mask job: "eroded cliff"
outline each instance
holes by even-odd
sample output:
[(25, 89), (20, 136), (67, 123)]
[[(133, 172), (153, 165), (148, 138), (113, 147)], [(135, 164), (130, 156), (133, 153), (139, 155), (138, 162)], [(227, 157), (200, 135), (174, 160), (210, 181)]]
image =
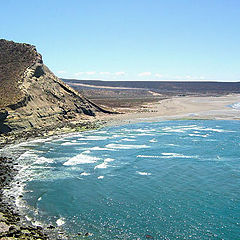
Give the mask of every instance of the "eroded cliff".
[(90, 118), (101, 112), (109, 112), (94, 104), (64, 83), (58, 78), (43, 64), (42, 57), (36, 50), (34, 46), (28, 44), (16, 43), (12, 41), (2, 40), (0, 42), (0, 134), (11, 132), (17, 133), (28, 130), (35, 129), (58, 126), (59, 125), (63, 126), (64, 123), (75, 122)]

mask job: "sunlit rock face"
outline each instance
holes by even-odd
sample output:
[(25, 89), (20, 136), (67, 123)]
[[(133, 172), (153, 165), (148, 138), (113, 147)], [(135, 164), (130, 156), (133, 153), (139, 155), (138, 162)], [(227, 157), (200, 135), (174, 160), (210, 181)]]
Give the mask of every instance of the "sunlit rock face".
[(18, 132), (29, 129), (46, 127), (51, 126), (56, 126), (61, 123), (72, 121), (78, 121), (82, 119), (87, 119), (96, 115), (96, 112), (105, 111), (89, 101), (67, 85), (54, 75), (43, 63), (42, 56), (36, 50), (35, 46), (23, 43), (17, 43), (2, 39), (0, 42), (0, 133), (4, 133), (12, 131)]

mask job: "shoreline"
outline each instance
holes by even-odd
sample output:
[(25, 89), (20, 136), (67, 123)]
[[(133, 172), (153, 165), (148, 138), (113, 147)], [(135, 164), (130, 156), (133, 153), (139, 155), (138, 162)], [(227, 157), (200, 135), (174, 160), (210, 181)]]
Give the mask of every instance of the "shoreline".
[[(106, 127), (127, 124), (142, 122), (149, 122), (173, 120), (240, 120), (240, 110), (234, 109), (228, 106), (240, 101), (240, 95), (236, 94), (237, 95), (231, 95), (216, 97), (176, 97), (163, 100), (158, 103), (151, 104), (147, 104), (139, 109), (126, 112), (122, 114), (97, 116), (96, 119), (89, 120), (76, 124), (73, 123), (66, 126), (62, 126), (62, 130), (59, 126), (47, 129), (34, 129), (23, 134), (17, 134), (13, 137), (8, 138), (5, 136), (0, 138), (0, 145), (0, 149), (13, 144), (18, 144), (39, 139), (46, 139), (50, 137), (59, 137), (68, 134), (73, 134), (78, 132), (97, 129), (102, 127)], [(21, 239), (52, 239), (50, 233), (58, 233), (57, 227), (49, 226), (47, 228), (41, 227), (36, 227), (29, 223), (26, 226), (24, 216), (21, 216), (16, 207), (13, 207), (13, 201), (7, 202), (3, 196), (3, 188), (10, 188), (10, 184), (17, 172), (17, 168), (18, 164), (16, 160), (8, 157), (0, 155), (1, 182), (0, 183), (0, 200), (1, 204), (0, 213), (0, 239), (6, 239), (6, 237), (24, 237)], [(5, 137), (6, 142), (1, 141)], [(61, 240), (61, 235), (57, 237)]]
[(24, 131), (5, 134), (0, 135), (0, 149), (8, 145), (21, 143), (27, 141), (35, 140), (39, 138), (45, 138), (84, 131), (98, 129), (102, 127), (118, 125), (141, 122), (151, 122), (173, 120), (240, 120), (240, 110), (234, 109), (229, 106), (235, 103), (240, 103), (240, 94), (231, 94), (230, 95), (216, 96), (212, 97), (206, 96), (195, 96), (173, 97), (161, 100), (156, 103), (148, 103), (136, 108), (124, 109), (124, 111), (120, 108), (115, 110), (120, 114), (99, 114), (92, 118), (69, 122), (50, 127), (40, 128), (34, 128)]
[(65, 123), (56, 126), (43, 128), (33, 128), (33, 129), (20, 132), (3, 134), (0, 138), (0, 150), (6, 146), (8, 145), (17, 144), (28, 141), (32, 141), (37, 139), (40, 138), (45, 138), (67, 134), (77, 132), (86, 131), (90, 130), (97, 129), (102, 126), (105, 122), (104, 120), (94, 119), (89, 119), (91, 120), (78, 121), (80, 122)]
[(6, 199), (4, 194), (4, 190), (11, 188), (11, 183), (16, 175), (17, 175), (18, 171), (17, 169), (18, 165), (14, 159), (5, 157), (0, 157), (0, 175), (1, 173), (0, 191), (0, 239), (40, 239), (44, 240), (49, 239), (48, 235), (46, 230), (39, 226), (34, 226), (30, 223), (27, 224), (23, 222), (23, 217), (20, 213), (16, 207), (13, 199)]
[[(122, 114), (101, 117), (100, 119), (106, 121), (106, 126), (111, 126), (115, 125), (142, 122), (151, 122), (173, 120), (240, 120), (240, 110), (234, 109), (229, 106), (240, 101), (240, 94), (230, 94), (232, 95), (227, 95), (215, 97), (205, 97), (200, 96), (194, 97), (190, 96), (180, 97), (174, 97), (162, 100), (156, 103), (146, 104), (136, 109), (129, 109)], [(118, 109), (119, 111), (122, 109)]]
[(13, 239), (39, 240), (56, 239), (67, 239), (62, 229), (57, 226), (50, 225), (48, 226), (35, 226), (32, 222), (27, 220), (24, 215), (20, 213), (18, 206), (16, 204), (16, 198), (10, 195), (6, 196), (3, 192), (13, 187), (12, 184), (19, 171), (19, 164), (13, 156), (8, 156), (4, 149), (12, 146), (42, 139), (58, 138), (68, 134), (71, 134), (98, 129), (105, 123), (103, 121), (96, 120), (92, 121), (87, 121), (69, 124), (61, 129), (57, 128), (35, 129), (20, 134), (16, 134), (8, 136), (4, 136), (0, 138), (0, 240)]

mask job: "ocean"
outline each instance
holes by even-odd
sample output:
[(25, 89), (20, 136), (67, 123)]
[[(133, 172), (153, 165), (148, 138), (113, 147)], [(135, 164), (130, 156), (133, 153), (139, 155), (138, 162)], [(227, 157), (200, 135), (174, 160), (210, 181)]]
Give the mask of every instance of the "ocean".
[(183, 121), (168, 121), (140, 123), (103, 128), (99, 130), (77, 133), (46, 139), (38, 140), (9, 147), (5, 151), (10, 155), (17, 157), (21, 167), (12, 185), (12, 189), (5, 191), (6, 196), (14, 196), (18, 206), (28, 221), (32, 221), (36, 225), (50, 225), (57, 226), (68, 235), (67, 239), (94, 239), (101, 240), (128, 239), (132, 240), (145, 239), (240, 239), (240, 121), (190, 120)]

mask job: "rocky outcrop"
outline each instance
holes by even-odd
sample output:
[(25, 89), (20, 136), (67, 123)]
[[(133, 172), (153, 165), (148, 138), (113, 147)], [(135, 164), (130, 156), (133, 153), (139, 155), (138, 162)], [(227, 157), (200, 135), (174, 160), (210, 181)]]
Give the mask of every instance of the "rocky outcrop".
[(59, 124), (76, 122), (93, 117), (98, 113), (105, 112), (109, 112), (94, 104), (64, 83), (58, 78), (43, 64), (42, 57), (36, 50), (34, 46), (27, 44), (17, 43), (1, 39), (0, 42), (0, 125), (0, 134), (10, 132), (15, 132), (17, 133), (35, 128), (41, 128), (57, 126)]

